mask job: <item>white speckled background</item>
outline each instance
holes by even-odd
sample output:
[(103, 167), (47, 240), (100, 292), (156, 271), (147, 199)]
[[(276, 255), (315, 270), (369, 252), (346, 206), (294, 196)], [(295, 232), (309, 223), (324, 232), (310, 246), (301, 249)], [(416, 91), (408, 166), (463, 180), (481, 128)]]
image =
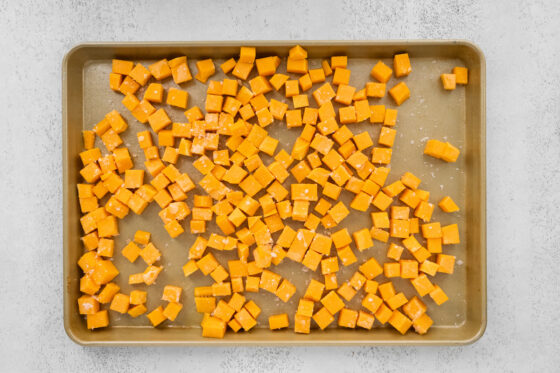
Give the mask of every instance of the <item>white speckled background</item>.
[[(560, 306), (559, 260), (560, 178), (559, 166), (560, 128), (560, 40), (560, 2), (556, 0), (524, 2), (500, 0), (396, 2), (385, 0), (292, 1), (260, 0), (245, 8), (249, 1), (167, 1), (165, 5), (150, 1), (81, 1), (0, 1), (0, 71), (2, 75), (0, 123), (4, 140), (0, 150), (1, 184), (0, 240), (3, 261), (0, 267), (0, 366), (2, 371), (213, 371), (309, 371), (342, 372), (422, 370), (427, 371), (554, 371), (560, 366), (558, 310)], [(269, 39), (401, 39), (456, 38), (472, 40), (484, 50), (487, 62), (488, 248), (488, 328), (483, 338), (472, 346), (447, 348), (117, 348), (84, 348), (72, 343), (63, 330), (62, 313), (61, 60), (70, 47), (84, 41)]]

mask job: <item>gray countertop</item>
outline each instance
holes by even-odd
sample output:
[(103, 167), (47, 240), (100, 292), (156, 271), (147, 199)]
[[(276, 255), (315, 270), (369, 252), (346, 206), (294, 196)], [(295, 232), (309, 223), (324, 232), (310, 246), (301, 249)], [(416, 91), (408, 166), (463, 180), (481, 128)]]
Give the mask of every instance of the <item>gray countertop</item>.
[[(3, 371), (165, 371), (306, 371), (402, 371), (409, 368), (425, 371), (554, 371), (560, 366), (558, 311), (560, 307), (558, 267), (560, 206), (560, 88), (559, 1), (441, 1), (403, 2), (358, 0), (256, 1), (247, 9), (244, 1), (170, 1), (158, 4), (153, 1), (120, 2), (60, 1), (4, 1), (0, 1), (0, 69), (3, 76), (0, 91), (0, 126), (5, 140), (0, 148), (0, 168), (2, 172), (0, 226), (3, 260), (0, 276), (0, 365)], [(62, 277), (61, 66), (63, 55), (75, 44), (86, 41), (270, 39), (316, 40), (321, 39), (426, 39), (469, 39), (481, 47), (487, 59), (488, 325), (485, 335), (473, 345), (462, 347), (314, 348), (83, 348), (71, 342), (62, 328)]]

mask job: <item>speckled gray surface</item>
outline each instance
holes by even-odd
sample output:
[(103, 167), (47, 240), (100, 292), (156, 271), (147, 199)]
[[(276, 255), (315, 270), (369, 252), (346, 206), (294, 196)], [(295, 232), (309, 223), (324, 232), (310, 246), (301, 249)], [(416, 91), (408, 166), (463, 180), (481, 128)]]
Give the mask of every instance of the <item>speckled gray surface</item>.
[[(0, 125), (5, 139), (0, 149), (0, 166), (2, 170), (0, 228), (3, 258), (0, 273), (0, 365), (3, 371), (130, 371), (139, 372), (170, 369), (174, 371), (315, 371), (400, 371), (407, 369), (450, 371), (554, 371), (560, 366), (558, 309), (560, 309), (558, 265), (560, 183), (559, 160), (560, 135), (559, 32), (560, 3), (556, 0), (527, 2), (515, 1), (439, 1), (405, 2), (358, 0), (319, 1), (255, 1), (248, 11), (241, 1), (169, 1), (163, 6), (151, 1), (124, 2), (56, 1), (33, 2), (1, 0), (0, 5), (0, 70), (2, 74)], [(488, 241), (488, 328), (483, 338), (472, 346), (447, 348), (86, 348), (73, 344), (65, 334), (62, 323), (61, 128), (61, 95), (60, 70), (63, 54), (75, 44), (86, 41), (263, 39), (402, 39), (407, 38), (461, 38), (476, 42), (486, 53), (487, 65)]]

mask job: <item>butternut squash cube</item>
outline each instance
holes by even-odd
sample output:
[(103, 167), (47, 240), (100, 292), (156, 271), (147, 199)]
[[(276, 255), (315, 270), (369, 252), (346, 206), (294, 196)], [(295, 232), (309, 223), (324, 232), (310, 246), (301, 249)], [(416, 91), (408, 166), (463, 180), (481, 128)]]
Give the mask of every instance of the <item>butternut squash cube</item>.
[(453, 200), (449, 196), (445, 196), (438, 202), (438, 206), (445, 212), (449, 213), (459, 211), (459, 208)]
[(394, 310), (391, 316), (388, 321), (392, 326), (402, 334), (404, 335), (412, 325), (412, 321), (400, 312), (398, 310)]
[(399, 78), (400, 77), (409, 75), (412, 70), (408, 53), (404, 53), (400, 54), (396, 54), (394, 57), (393, 62), (393, 66), (395, 74), (395, 77)]
[(172, 106), (178, 107), (181, 108), (186, 109), (188, 100), (188, 92), (178, 89), (171, 87), (170, 87), (168, 91), (167, 96), (166, 103)]
[(388, 263), (384, 263), (384, 276), (388, 278), (399, 277), (400, 277), (400, 263), (390, 262)]
[(212, 59), (207, 59), (203, 60), (197, 61), (196, 65), (198, 70), (198, 72), (195, 76), (195, 78), (203, 83), (207, 83), (206, 82), (210, 76), (212, 76), (215, 72), (215, 67), (213, 62)]
[(349, 69), (338, 67), (340, 68), (334, 68), (334, 73), (332, 83), (335, 85), (345, 84), (349, 84), (349, 83), (351, 72)]
[(146, 100), (152, 102), (161, 103), (163, 99), (163, 92), (164, 90), (162, 85), (158, 83), (153, 83), (149, 84), (144, 93), (144, 100)]
[(348, 266), (358, 261), (352, 250), (350, 246), (345, 246), (345, 247), (338, 249), (337, 250), (337, 254), (339, 259), (344, 266)]
[(153, 327), (156, 327), (160, 324), (167, 319), (163, 312), (164, 312), (163, 306), (159, 306), (147, 315), (147, 316), (151, 323)]
[(413, 321), (413, 325), (414, 329), (417, 333), (422, 335), (427, 333), (428, 329), (430, 328), (433, 323), (433, 320), (425, 313), (423, 314)]
[(292, 57), (288, 57), (286, 69), (288, 73), (305, 74), (307, 73), (308, 69), (308, 63), (307, 59), (296, 59)]
[(87, 328), (92, 330), (98, 328), (107, 327), (109, 324), (109, 319), (107, 310), (102, 310), (93, 314), (88, 314), (87, 317)]
[(112, 62), (112, 72), (117, 74), (128, 75), (132, 70), (135, 64), (131, 61), (115, 59), (113, 59)]
[(358, 318), (356, 324), (358, 326), (365, 329), (370, 330), (373, 326), (375, 319), (374, 315), (368, 313), (363, 311), (359, 311)]
[(438, 266), (438, 272), (449, 274), (453, 274), (454, 271), (455, 257), (456, 256), (443, 254), (439, 254), (438, 253), (436, 262)]
[(349, 328), (355, 328), (358, 317), (358, 312), (350, 309), (345, 308), (340, 311), (340, 312), (338, 320), (338, 325), (342, 327)]
[(120, 288), (117, 284), (113, 283), (109, 282), (111, 283), (106, 284), (102, 291), (98, 294), (97, 299), (101, 304), (103, 304), (110, 303), (115, 295), (119, 292)]
[(121, 85), (123, 77), (121, 74), (111, 73), (109, 75), (109, 85), (112, 90), (117, 91), (118, 91)]
[(280, 285), (278, 287), (275, 293), (275, 295), (281, 299), (282, 301), (286, 303), (295, 293), (296, 292), (296, 288), (291, 282), (286, 279), (284, 279)]
[(135, 81), (142, 86), (145, 86), (151, 77), (151, 74), (149, 70), (142, 65), (143, 64), (137, 63), (134, 67), (130, 72), (128, 75)]
[(110, 307), (111, 310), (118, 312), (122, 314), (126, 313), (128, 312), (130, 297), (127, 295), (121, 293), (117, 293), (113, 298)]
[(380, 323), (384, 325), (391, 317), (393, 313), (393, 311), (387, 306), (383, 302), (375, 313), (375, 316)]
[(163, 268), (162, 266), (157, 266), (149, 265), (142, 274), (143, 279), (145, 284), (148, 285), (152, 285), (156, 280)]
[(369, 293), (364, 296), (364, 297), (361, 304), (364, 308), (368, 309), (370, 312), (375, 313), (378, 311), (379, 307), (383, 304), (383, 300), (379, 297), (373, 293)]
[(372, 257), (361, 265), (360, 265), (359, 269), (362, 274), (369, 280), (371, 280), (383, 273), (383, 269), (382, 268), (376, 260), (376, 259)]
[(387, 82), (390, 78), (391, 77), (393, 72), (392, 69), (381, 61), (378, 61), (376, 65), (371, 69), (370, 75), (377, 80), (382, 83), (387, 83)]
[(444, 90), (455, 90), (456, 86), (456, 78), (455, 74), (441, 74), (441, 76), (440, 76)]
[(431, 292), (434, 290), (434, 286), (425, 274), (420, 274), (419, 276), (414, 279), (411, 280), (411, 283), (420, 296), (422, 297)]
[(93, 296), (85, 295), (84, 295), (79, 298), (78, 299), (78, 303), (79, 313), (83, 315), (91, 315), (96, 314), (99, 310), (99, 303)]
[(400, 276), (403, 278), (416, 278), (418, 275), (418, 262), (415, 260), (400, 260)]
[(172, 74), (170, 67), (169, 67), (167, 59), (163, 59), (149, 66), (148, 68), (150, 72), (155, 79), (160, 80), (170, 77)]
[(275, 315), (270, 316), (268, 320), (269, 322), (269, 326), (270, 330), (276, 330), (286, 328), (289, 326), (289, 322), (288, 315), (285, 313), (281, 314)]
[[(137, 92), (140, 87), (140, 84), (135, 81), (132, 77), (128, 76), (126, 76), (122, 81), (118, 89), (122, 94), (126, 95), (130, 94), (133, 95)], [(113, 82), (114, 85), (117, 82)]]
[(329, 102), (333, 99), (336, 95), (331, 85), (328, 82), (323, 85), (314, 91), (312, 95), (316, 102), (319, 107), (320, 107)]
[(307, 299), (316, 302), (320, 301), (322, 297), (323, 292), (325, 288), (325, 285), (317, 280), (311, 279), (311, 280), (306, 290), (304, 295), (304, 299)]
[(372, 163), (385, 164), (389, 164), (391, 161), (392, 153), (392, 149), (390, 148), (382, 148), (374, 147), (372, 151)]
[(444, 303), (448, 300), (448, 296), (445, 293), (438, 285), (434, 285), (433, 289), (429, 294), (433, 301), (438, 305), (440, 305)]
[(438, 264), (433, 262), (429, 260), (425, 260), (425, 261), (421, 263), (420, 268), (419, 268), (421, 272), (425, 273), (431, 276), (435, 276), (438, 271)]
[(362, 229), (353, 233), (353, 236), (356, 246), (360, 252), (370, 248), (373, 247), (373, 242), (369, 231), (366, 227)]
[(313, 319), (321, 329), (322, 330), (323, 330), (334, 321), (334, 318), (332, 314), (328, 311), (326, 307), (322, 307), (318, 312), (313, 315)]
[(405, 101), (410, 98), (410, 91), (408, 87), (404, 82), (399, 83), (389, 90), (389, 93), (397, 105), (399, 106)]
[(294, 332), (296, 333), (305, 334), (309, 334), (310, 331), (311, 317), (304, 316), (302, 315), (296, 314), (294, 317)]
[(384, 83), (369, 82), (367, 83), (366, 84), (366, 96), (368, 97), (381, 98), (385, 96), (386, 90), (386, 84)]
[(135, 318), (147, 312), (147, 309), (145, 305), (144, 304), (140, 304), (133, 307), (132, 307), (128, 310), (128, 314), (132, 317)]
[(457, 224), (450, 224), (452, 225), (445, 226), (441, 228), (442, 236), (442, 242), (444, 245), (451, 244), (459, 244), (460, 242), (459, 233)]
[(454, 67), (452, 71), (456, 78), (456, 84), (460, 84), (464, 85), (468, 84), (468, 69), (464, 67)]
[(347, 282), (343, 284), (337, 289), (337, 293), (347, 301), (351, 301), (354, 296), (356, 295), (357, 291)]
[(299, 300), (298, 307), (295, 315), (299, 315), (308, 317), (312, 317), (313, 313), (314, 306), (314, 302), (303, 298)]

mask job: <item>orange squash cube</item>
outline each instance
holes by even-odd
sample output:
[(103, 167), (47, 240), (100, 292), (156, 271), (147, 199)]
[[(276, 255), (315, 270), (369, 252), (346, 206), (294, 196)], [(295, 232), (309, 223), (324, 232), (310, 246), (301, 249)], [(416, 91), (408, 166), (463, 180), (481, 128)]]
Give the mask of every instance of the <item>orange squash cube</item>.
[(415, 260), (400, 260), (400, 276), (403, 278), (416, 278), (418, 275), (418, 262)]
[(425, 274), (421, 274), (416, 278), (411, 280), (411, 283), (421, 297), (422, 297), (431, 292), (434, 290), (434, 286)]
[(163, 314), (168, 320), (173, 321), (174, 321), (183, 307), (183, 305), (179, 303), (171, 302), (165, 308), (163, 312)]
[(383, 303), (380, 306), (375, 314), (375, 316), (377, 319), (381, 324), (385, 324), (391, 317), (393, 313), (393, 312), (388, 306)]
[(151, 323), (153, 327), (156, 327), (160, 324), (167, 319), (163, 312), (164, 312), (163, 306), (159, 306), (147, 315), (147, 316)]
[(332, 314), (328, 311), (326, 307), (322, 307), (318, 312), (313, 315), (313, 319), (321, 329), (322, 330), (323, 330), (334, 321), (334, 318)]
[(442, 236), (442, 231), (441, 226), (439, 222), (434, 222), (436, 223), (423, 224), (421, 225), (421, 229), (423, 237), (426, 238), (441, 238)]
[(338, 320), (338, 325), (342, 327), (351, 328), (355, 328), (358, 317), (358, 312), (354, 310), (343, 308), (340, 312)]
[(398, 310), (394, 310), (391, 316), (388, 321), (392, 326), (402, 334), (404, 335), (412, 325), (412, 321), (400, 312)]
[(350, 105), (352, 102), (354, 94), (356, 90), (356, 88), (345, 84), (340, 84), (338, 87), (336, 95), (334, 99), (335, 101), (344, 105)]
[(428, 330), (431, 326), (433, 324), (433, 320), (425, 313), (423, 314), (413, 321), (413, 327), (415, 331), (419, 334), (426, 334)]
[(421, 263), (419, 270), (424, 273), (428, 274), (431, 276), (435, 276), (438, 271), (438, 264), (433, 262), (429, 260), (425, 260), (425, 261)]
[(294, 332), (296, 333), (305, 334), (309, 334), (310, 330), (311, 321), (311, 317), (304, 316), (302, 315), (296, 314), (294, 317)]
[(97, 295), (97, 300), (102, 304), (110, 303), (115, 295), (119, 292), (120, 288), (117, 284), (113, 283), (110, 283), (106, 284), (102, 291)]
[(113, 59), (112, 62), (112, 72), (117, 74), (128, 75), (132, 70), (135, 64), (131, 61), (115, 59)]
[(397, 261), (400, 260), (402, 253), (404, 249), (402, 246), (396, 245), (392, 242), (390, 246), (389, 244), (389, 248), (387, 251), (387, 258), (389, 258)]
[(142, 86), (146, 85), (150, 78), (151, 78), (151, 74), (149, 70), (142, 65), (143, 64), (138, 63), (134, 67), (129, 73), (128, 75), (135, 81)]
[(431, 217), (434, 209), (434, 205), (430, 203), (423, 201), (421, 201), (416, 208), (413, 215), (421, 219), (425, 222), (431, 221)]
[(295, 293), (296, 292), (296, 288), (291, 282), (286, 279), (284, 279), (280, 285), (278, 287), (275, 293), (275, 295), (281, 299), (282, 301), (286, 303)]
[(372, 151), (372, 163), (387, 164), (391, 162), (392, 153), (392, 149), (390, 148), (382, 148), (374, 147)]
[(382, 268), (376, 260), (372, 257), (361, 265), (360, 265), (359, 269), (362, 274), (369, 280), (371, 280), (383, 273), (383, 269)]
[(313, 279), (312, 278), (304, 294), (304, 299), (310, 300), (314, 302), (317, 302), (321, 300), (323, 292), (326, 286), (322, 283)]
[(383, 304), (383, 300), (379, 297), (373, 293), (369, 293), (364, 296), (364, 297), (361, 304), (364, 308), (368, 309), (370, 312), (375, 313), (378, 311), (379, 307)]
[(368, 229), (364, 228), (360, 230), (353, 233), (353, 236), (356, 246), (360, 252), (370, 248), (373, 247), (373, 243), (372, 238)]
[(448, 297), (444, 292), (438, 285), (434, 285), (433, 289), (429, 294), (433, 301), (438, 305), (440, 305), (444, 303), (448, 300)]
[(410, 319), (414, 321), (415, 320), (427, 311), (427, 307), (418, 297), (414, 296), (405, 304), (402, 308), (404, 312)]
[(388, 278), (399, 277), (400, 277), (400, 265), (397, 261), (397, 263), (393, 262), (388, 262), (390, 263), (384, 263), (384, 276)]
[(84, 295), (79, 298), (78, 299), (78, 303), (79, 313), (83, 315), (91, 315), (96, 314), (99, 310), (99, 302), (93, 296), (85, 295)]
[(110, 307), (111, 310), (118, 312), (122, 314), (127, 313), (128, 311), (129, 306), (130, 298), (129, 296), (121, 293), (117, 293), (113, 298)]
[(404, 293), (401, 292), (394, 295), (386, 301), (388, 306), (392, 309), (395, 310), (408, 302), (408, 300), (405, 296)]
[(203, 83), (207, 83), (206, 82), (210, 76), (212, 76), (215, 72), (215, 67), (213, 62), (212, 59), (205, 59), (207, 60), (203, 60), (197, 61), (196, 65), (198, 70), (198, 72), (195, 76), (195, 78)]
[(178, 89), (171, 87), (168, 91), (166, 102), (169, 105), (181, 108), (186, 109), (188, 100), (188, 92)]
[[(135, 81), (134, 79), (129, 76), (126, 76), (122, 81), (118, 89), (118, 91), (125, 95), (131, 94), (132, 95), (136, 93), (140, 87), (140, 84)], [(112, 84), (116, 84), (115, 80)]]
[(334, 68), (334, 73), (332, 83), (335, 85), (345, 84), (349, 84), (351, 72), (349, 69), (338, 67), (340, 68)]
[(393, 59), (393, 66), (395, 74), (397, 78), (409, 75), (412, 70), (408, 53), (403, 53), (401, 54), (396, 54)]
[(438, 266), (438, 272), (449, 274), (453, 274), (454, 271), (455, 257), (456, 256), (443, 254), (438, 254), (437, 257), (436, 262)]
[(390, 78), (391, 77), (393, 72), (392, 69), (381, 61), (378, 61), (376, 65), (371, 69), (370, 75), (377, 80), (382, 83), (387, 83), (387, 82)]
[(449, 213), (459, 211), (459, 208), (453, 200), (449, 196), (445, 196), (438, 202), (438, 206), (445, 212)]
[(93, 314), (88, 314), (87, 317), (87, 328), (92, 330), (98, 328), (107, 327), (109, 324), (109, 319), (107, 310), (102, 310)]
[(358, 318), (356, 324), (358, 326), (365, 329), (370, 330), (373, 326), (375, 319), (374, 315), (368, 313), (363, 311), (359, 311)]
[(442, 242), (444, 245), (451, 244), (459, 244), (460, 242), (459, 233), (457, 224), (450, 224), (452, 225), (448, 225), (441, 228), (442, 238)]
[(404, 82), (399, 83), (389, 90), (389, 93), (397, 105), (399, 106), (410, 97), (410, 91), (408, 87)]
[(367, 83), (366, 84), (366, 96), (368, 97), (381, 98), (385, 96), (386, 90), (386, 84), (384, 83), (369, 82)]
[(162, 85), (158, 83), (153, 83), (149, 84), (144, 93), (144, 100), (151, 101), (149, 102), (161, 103), (163, 99), (163, 92), (164, 90)]
[(454, 67), (452, 71), (456, 78), (456, 84), (460, 84), (464, 85), (468, 84), (468, 69), (464, 67)]
[(455, 90), (456, 86), (456, 78), (455, 74), (441, 74), (441, 76), (440, 76), (444, 90)]
[(396, 293), (393, 283), (389, 281), (389, 282), (384, 283), (379, 285), (378, 288), (380, 294), (384, 301), (387, 301), (395, 295)]
[(289, 326), (289, 319), (287, 313), (282, 313), (284, 314), (281, 314), (269, 316), (269, 326), (270, 330), (276, 330), (286, 328)]

